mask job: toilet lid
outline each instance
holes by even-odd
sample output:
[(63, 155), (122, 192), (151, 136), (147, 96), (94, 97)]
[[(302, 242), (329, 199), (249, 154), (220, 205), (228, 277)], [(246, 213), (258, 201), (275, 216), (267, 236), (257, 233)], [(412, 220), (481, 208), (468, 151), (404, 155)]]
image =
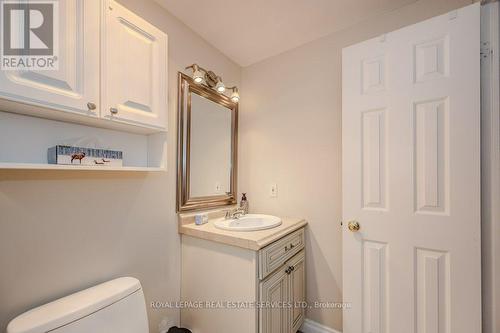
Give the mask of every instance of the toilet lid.
[(33, 309), (20, 315), (11, 321), (7, 327), (7, 333), (29, 333), (46, 332), (50, 331), (84, 317), (120, 300), (141, 289), (141, 285), (138, 279), (130, 277), (124, 277), (109, 281), (101, 284), (73, 294)]

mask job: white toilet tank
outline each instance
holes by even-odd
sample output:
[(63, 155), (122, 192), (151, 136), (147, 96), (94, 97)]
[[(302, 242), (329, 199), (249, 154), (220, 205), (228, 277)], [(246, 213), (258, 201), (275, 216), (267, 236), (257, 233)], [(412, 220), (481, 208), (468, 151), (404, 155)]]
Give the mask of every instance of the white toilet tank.
[(136, 278), (122, 277), (87, 289), (38, 307), (20, 315), (11, 321), (7, 327), (7, 333), (43, 333), (47, 332), (62, 333), (149, 333), (148, 322), (144, 296), (140, 282)]

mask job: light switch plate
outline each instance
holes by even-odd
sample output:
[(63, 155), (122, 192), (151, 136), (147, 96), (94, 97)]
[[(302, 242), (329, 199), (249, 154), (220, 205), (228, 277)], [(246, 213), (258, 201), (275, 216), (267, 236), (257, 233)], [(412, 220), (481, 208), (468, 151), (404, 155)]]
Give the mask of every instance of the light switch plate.
[(277, 185), (278, 184), (275, 183), (271, 184), (270, 189), (270, 197), (274, 198), (277, 197), (277, 192), (278, 190)]

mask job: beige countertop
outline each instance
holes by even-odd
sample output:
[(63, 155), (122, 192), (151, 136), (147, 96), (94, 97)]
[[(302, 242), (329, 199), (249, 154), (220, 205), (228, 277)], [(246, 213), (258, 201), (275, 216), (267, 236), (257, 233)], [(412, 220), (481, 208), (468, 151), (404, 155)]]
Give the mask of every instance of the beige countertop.
[(223, 230), (216, 227), (213, 222), (222, 217), (218, 214), (209, 214), (209, 222), (202, 225), (196, 225), (194, 222), (194, 216), (180, 216), (179, 221), (179, 233), (186, 235), (244, 248), (256, 251), (296, 230), (306, 226), (308, 222), (301, 218), (281, 217), (282, 221), (281, 225), (277, 227), (269, 229), (256, 231), (233, 231)]

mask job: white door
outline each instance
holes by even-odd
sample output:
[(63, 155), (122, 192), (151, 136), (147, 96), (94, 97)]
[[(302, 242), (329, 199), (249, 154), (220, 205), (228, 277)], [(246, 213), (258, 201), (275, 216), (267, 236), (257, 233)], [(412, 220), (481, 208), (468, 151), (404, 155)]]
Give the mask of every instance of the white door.
[(99, 44), (100, 8), (99, 1), (73, 0), (57, 1), (58, 7), (57, 14), (59, 19), (53, 21), (58, 23), (59, 28), (54, 25), (54, 30), (59, 35), (55, 38), (58, 51), (58, 70), (24, 71), (0, 71), (0, 97), (10, 100), (63, 111), (91, 116), (98, 117), (99, 101)]
[(104, 1), (105, 20), (103, 36), (102, 72), (103, 92), (103, 117), (126, 123), (148, 126), (161, 129), (166, 128), (167, 104), (167, 35), (156, 27), (139, 17), (114, 1)]
[[(344, 333), (474, 333), (481, 332), (480, 180), (480, 8), (478, 3), (464, 8), (343, 49), (343, 282), (344, 302), (351, 303), (352, 308), (344, 310)], [(349, 231), (349, 221), (357, 221), (360, 227), (359, 231)]]

